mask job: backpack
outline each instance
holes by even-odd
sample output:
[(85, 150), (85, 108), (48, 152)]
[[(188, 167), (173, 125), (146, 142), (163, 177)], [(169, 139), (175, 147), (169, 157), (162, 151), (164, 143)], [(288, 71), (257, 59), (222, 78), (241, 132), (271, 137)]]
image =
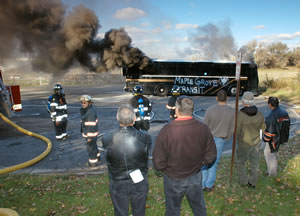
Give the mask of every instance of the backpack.
[(279, 135), (280, 138), (279, 143), (281, 144), (287, 142), (289, 139), (290, 122), (290, 121), (289, 117), (283, 117), (278, 119), (277, 118), (277, 122), (281, 124)]
[(139, 98), (138, 101), (138, 108), (142, 119), (145, 115), (144, 106), (144, 103), (143, 98)]

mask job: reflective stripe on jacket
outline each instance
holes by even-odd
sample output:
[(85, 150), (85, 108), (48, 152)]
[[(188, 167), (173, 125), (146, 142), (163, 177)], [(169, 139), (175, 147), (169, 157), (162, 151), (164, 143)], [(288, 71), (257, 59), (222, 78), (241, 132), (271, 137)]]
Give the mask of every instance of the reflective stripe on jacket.
[(66, 101), (64, 97), (56, 94), (54, 94), (51, 99), (50, 106), (50, 114), (53, 121), (57, 121), (58, 122), (62, 121), (67, 120), (68, 115), (67, 110), (67, 105)]
[(95, 138), (97, 137), (99, 133), (98, 128), (98, 121), (97, 114), (95, 110), (92, 105), (90, 105), (85, 109), (81, 108), (80, 110), (81, 116), (81, 128), (82, 136), (86, 138)]

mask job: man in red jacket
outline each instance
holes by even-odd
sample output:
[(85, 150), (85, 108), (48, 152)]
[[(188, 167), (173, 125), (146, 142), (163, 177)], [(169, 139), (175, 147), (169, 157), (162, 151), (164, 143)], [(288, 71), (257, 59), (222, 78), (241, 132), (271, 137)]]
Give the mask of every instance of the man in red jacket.
[(202, 177), (201, 170), (202, 166), (212, 163), (217, 157), (216, 146), (212, 135), (208, 127), (203, 123), (193, 118), (192, 115), (194, 107), (194, 103), (192, 99), (188, 97), (178, 97), (175, 110), (177, 117), (176, 119), (162, 128), (157, 138), (153, 154), (153, 161), (155, 169), (164, 173), (164, 184), (166, 212), (165, 216), (179, 216), (182, 198), (186, 195), (194, 215), (206, 215), (206, 210), (202, 187)]

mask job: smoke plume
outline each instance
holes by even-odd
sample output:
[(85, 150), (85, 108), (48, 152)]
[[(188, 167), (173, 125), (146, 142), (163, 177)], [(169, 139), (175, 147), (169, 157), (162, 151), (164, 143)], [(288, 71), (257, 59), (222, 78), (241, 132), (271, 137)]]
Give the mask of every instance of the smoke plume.
[(196, 31), (196, 33), (192, 34), (188, 39), (191, 44), (192, 48), (188, 48), (184, 51), (186, 55), (188, 55), (195, 60), (232, 60), (236, 55), (236, 47), (235, 42), (228, 24), (224, 22), (222, 25), (218, 26), (214, 24), (210, 23), (203, 26), (199, 26)]
[[(0, 26), (1, 30), (0, 39), (0, 59), (8, 58), (14, 54), (16, 50), (24, 54), (31, 59), (32, 67), (35, 71), (39, 71), (51, 73), (63, 73), (75, 63), (79, 63), (87, 68), (91, 71), (106, 71), (115, 67), (120, 67), (125, 65), (129, 66), (138, 65), (141, 69), (151, 60), (138, 49), (131, 47), (131, 39), (124, 29), (113, 29), (106, 33), (103, 39), (96, 38), (97, 33), (100, 27), (101, 27), (97, 17), (93, 11), (81, 5), (74, 8), (67, 14), (66, 9), (60, 0), (20, 0), (16, 1), (6, 0), (2, 0), (0, 7)], [(91, 53), (96, 57), (97, 63), (93, 64), (91, 58)]]

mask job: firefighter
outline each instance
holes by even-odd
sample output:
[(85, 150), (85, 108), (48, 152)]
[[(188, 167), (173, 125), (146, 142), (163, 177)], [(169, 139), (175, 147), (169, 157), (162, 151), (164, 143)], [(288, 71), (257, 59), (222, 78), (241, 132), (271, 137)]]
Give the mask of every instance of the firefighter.
[(91, 167), (95, 167), (99, 165), (100, 165), (100, 152), (97, 145), (97, 137), (99, 133), (98, 128), (98, 119), (97, 114), (93, 106), (92, 102), (92, 98), (88, 95), (81, 95), (80, 100), (82, 108), (80, 109), (81, 119), (81, 130), (82, 136), (86, 139), (86, 143), (89, 160), (88, 158), (88, 165)]
[(135, 128), (139, 130), (143, 130), (148, 131), (148, 130), (150, 127), (150, 118), (151, 108), (152, 110), (151, 104), (148, 98), (142, 95), (143, 94), (143, 90), (141, 86), (140, 85), (136, 85), (133, 90), (133, 95), (135, 95), (131, 98), (129, 103), (133, 106), (136, 116), (136, 120), (134, 126)]
[(176, 113), (175, 115), (175, 110), (176, 106), (175, 108), (176, 101), (178, 97), (179, 95), (180, 97), (180, 91), (179, 86), (175, 85), (174, 85), (171, 90), (171, 93), (172, 95), (168, 101), (168, 105), (167, 103), (166, 107), (170, 112), (170, 119), (173, 120), (177, 118)]
[(59, 84), (56, 84), (53, 89), (54, 90), (54, 94), (53, 95), (49, 97), (50, 107), (50, 114), (55, 127), (56, 139), (59, 140), (66, 140), (69, 136), (66, 131), (67, 123), (68, 112), (67, 111), (67, 104), (65, 99), (65, 95), (63, 87)]

